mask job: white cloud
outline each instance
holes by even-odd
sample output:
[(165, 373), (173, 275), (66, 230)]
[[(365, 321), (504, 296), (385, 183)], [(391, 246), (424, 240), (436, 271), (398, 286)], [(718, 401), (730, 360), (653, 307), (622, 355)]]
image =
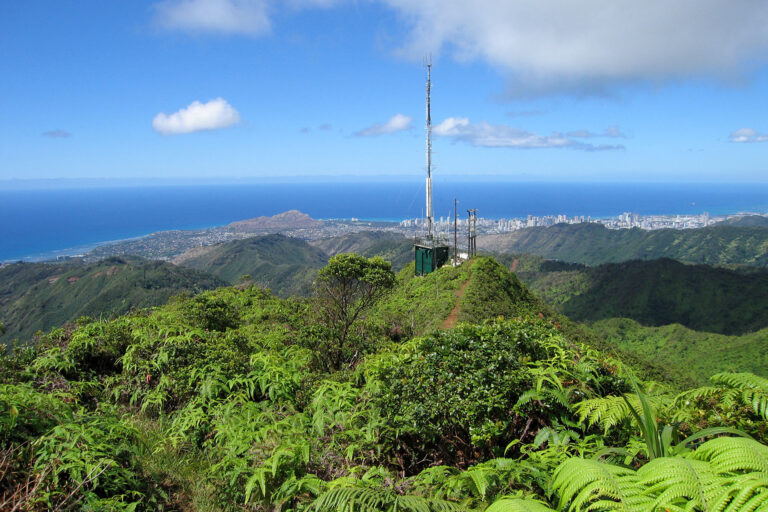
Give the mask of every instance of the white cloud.
[(567, 132), (567, 136), (575, 138), (595, 138), (599, 137), (616, 138), (626, 138), (626, 136), (617, 126), (612, 126), (607, 128), (601, 133), (595, 133), (585, 129), (575, 130)]
[[(426, 53), (447, 53), (459, 60), (484, 60), (509, 76), (509, 94), (539, 96), (556, 93), (607, 94), (616, 85), (640, 82), (654, 83), (707, 76), (728, 80), (740, 79), (752, 68), (768, 60), (768, 3), (757, 0), (610, 0), (551, 0), (539, 1), (517, 0), (374, 0), (396, 12), (407, 31), (400, 47), (401, 53), (420, 60)], [(282, 11), (329, 8), (341, 4), (354, 4), (349, 0), (163, 0), (155, 5), (156, 22), (167, 29), (260, 36), (270, 30), (270, 15)]]
[(155, 5), (155, 21), (162, 27), (167, 29), (194, 32), (201, 32), (258, 36), (269, 32), (271, 24), (268, 14), (268, 8), (266, 0), (166, 0)]
[(731, 142), (740, 143), (746, 143), (763, 142), (768, 141), (768, 134), (762, 134), (751, 128), (742, 128), (732, 132), (729, 137)]
[(255, 37), (261, 36), (269, 32), (271, 28), (270, 14), (279, 9), (284, 9), (297, 11), (309, 8), (331, 8), (345, 0), (164, 0), (154, 5), (156, 23), (166, 29), (198, 33), (234, 34)]
[(604, 136), (614, 138), (626, 138), (627, 136), (621, 131), (619, 127), (615, 126), (607, 127), (603, 133)]
[(206, 103), (195, 101), (185, 108), (171, 114), (160, 113), (155, 116), (152, 122), (153, 128), (164, 135), (184, 134), (198, 131), (224, 129), (240, 122), (240, 115), (229, 103), (222, 98), (217, 98)]
[(514, 0), (421, 0), (380, 0), (398, 11), (410, 28), (410, 36), (401, 49), (406, 55), (420, 59), (426, 53), (444, 51), (461, 60), (482, 59), (510, 73), (510, 93), (536, 95), (567, 91), (590, 94), (604, 92), (613, 85), (637, 81), (654, 82), (707, 75), (727, 79), (741, 76), (747, 67), (766, 60), (768, 50), (768, 2), (749, 0), (611, 0), (556, 0), (536, 1)]
[(574, 139), (574, 135), (566, 135), (556, 132), (549, 135), (540, 135), (507, 125), (493, 125), (486, 122), (473, 123), (467, 118), (452, 118), (446, 119), (434, 127), (433, 132), (438, 136), (442, 136), (465, 142), (477, 147), (498, 147), (524, 149), (557, 148), (566, 148), (593, 151), (620, 149), (624, 149), (623, 145), (588, 144)]
[(374, 136), (394, 133), (410, 129), (412, 126), (412, 117), (398, 113), (393, 116), (384, 124), (375, 124), (359, 131), (354, 134), (357, 136)]

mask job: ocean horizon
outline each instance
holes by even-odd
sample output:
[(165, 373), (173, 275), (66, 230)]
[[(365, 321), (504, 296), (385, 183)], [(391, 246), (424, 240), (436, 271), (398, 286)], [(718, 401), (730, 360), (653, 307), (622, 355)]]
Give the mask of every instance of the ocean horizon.
[[(104, 187), (36, 189), (32, 188), (0, 189), (0, 261), (34, 261), (81, 253), (103, 243), (141, 237), (158, 231), (204, 229), (259, 216), (269, 216), (293, 209), (299, 210), (317, 219), (350, 219), (394, 221), (423, 217), (424, 183), (415, 181), (381, 182), (286, 183)], [(434, 186), (434, 216), (452, 216), (454, 198), (459, 199), (459, 214), (470, 208), (478, 208), (478, 216), (493, 219), (564, 214), (568, 216), (582, 215), (597, 218), (613, 217), (625, 212), (641, 214), (701, 214), (722, 215), (743, 212), (768, 213), (768, 184), (678, 183), (585, 183), (457, 181), (437, 180)]]

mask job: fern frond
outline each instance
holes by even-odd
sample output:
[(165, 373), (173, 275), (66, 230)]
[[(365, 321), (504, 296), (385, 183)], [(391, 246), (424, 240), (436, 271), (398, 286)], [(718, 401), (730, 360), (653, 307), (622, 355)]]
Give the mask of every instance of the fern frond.
[(354, 486), (343, 486), (329, 489), (314, 502), (314, 509), (318, 512), (452, 512), (464, 510), (459, 504), (444, 500), (411, 495), (399, 495), (390, 489), (382, 489)]
[(527, 498), (507, 497), (502, 497), (496, 501), (485, 510), (485, 512), (556, 512), (544, 503), (537, 500)]
[(449, 477), (459, 471), (458, 469), (450, 466), (442, 465), (428, 468), (411, 478), (411, 483), (415, 488), (420, 489), (438, 488), (445, 484)]
[(768, 390), (764, 389), (745, 389), (742, 393), (742, 399), (744, 403), (750, 405), (756, 414), (765, 420), (768, 420)]
[(717, 473), (762, 472), (768, 474), (768, 446), (763, 445), (752, 439), (740, 437), (720, 437), (703, 443), (690, 457), (699, 460), (707, 461)]
[(326, 483), (314, 474), (307, 474), (300, 478), (297, 478), (293, 475), (286, 480), (272, 495), (270, 499), (273, 503), (282, 504), (298, 498), (302, 496), (309, 496), (316, 497), (326, 490)]
[[(639, 476), (631, 469), (604, 463), (593, 460), (574, 457), (563, 462), (556, 470), (553, 476), (553, 489), (560, 495), (559, 510), (564, 510), (570, 502), (570, 510), (640, 510), (654, 501), (643, 494), (643, 488), (639, 483)], [(594, 505), (599, 502), (599, 507)]]
[(760, 473), (750, 473), (752, 474), (742, 475), (732, 481), (731, 485), (725, 490), (720, 499), (715, 505), (715, 510), (726, 512), (755, 512), (753, 511), (765, 512), (768, 508), (768, 476)]
[(740, 389), (761, 389), (768, 392), (768, 379), (746, 372), (740, 373), (722, 372), (714, 375), (710, 377), (710, 381), (716, 384), (726, 385), (732, 387)]
[[(576, 411), (579, 415), (579, 420), (582, 424), (586, 419), (588, 427), (597, 424), (603, 428), (606, 433), (612, 428), (629, 419), (635, 419), (632, 409), (636, 411), (643, 411), (643, 404), (637, 394), (629, 394), (603, 397), (585, 400), (576, 404)], [(650, 406), (654, 409), (658, 410), (662, 403), (661, 397), (645, 397)]]
[(637, 474), (646, 493), (655, 496), (654, 509), (660, 509), (686, 505), (694, 510), (712, 510), (715, 502), (719, 501), (726, 488), (727, 480), (715, 473), (707, 462), (679, 457), (661, 457), (653, 460), (639, 469)]

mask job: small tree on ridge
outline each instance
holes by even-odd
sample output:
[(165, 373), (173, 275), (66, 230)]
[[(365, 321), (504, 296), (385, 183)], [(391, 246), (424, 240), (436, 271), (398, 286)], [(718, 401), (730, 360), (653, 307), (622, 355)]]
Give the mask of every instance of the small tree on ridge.
[(340, 369), (345, 360), (345, 353), (349, 348), (351, 328), (384, 292), (395, 285), (395, 276), (391, 268), (391, 263), (379, 257), (367, 258), (354, 254), (344, 253), (332, 257), (326, 266), (319, 271), (314, 287), (320, 301), (324, 315), (333, 333), (334, 339), (328, 349), (328, 355), (330, 366), (335, 369)]

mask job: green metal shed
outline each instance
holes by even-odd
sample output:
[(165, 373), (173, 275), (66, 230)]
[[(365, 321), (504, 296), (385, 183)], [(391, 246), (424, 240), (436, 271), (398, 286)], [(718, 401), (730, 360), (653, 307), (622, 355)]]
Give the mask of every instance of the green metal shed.
[(449, 261), (449, 250), (448, 246), (416, 243), (414, 244), (415, 266), (415, 274), (421, 276), (428, 274), (439, 268)]

